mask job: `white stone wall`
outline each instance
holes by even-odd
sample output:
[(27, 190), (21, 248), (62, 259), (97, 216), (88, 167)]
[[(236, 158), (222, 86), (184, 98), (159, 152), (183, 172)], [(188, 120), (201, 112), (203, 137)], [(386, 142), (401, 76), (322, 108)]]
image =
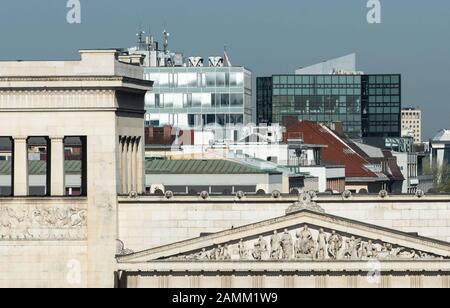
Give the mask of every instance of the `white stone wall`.
[(50, 287), (73, 288), (88, 287), (87, 260), (87, 242), (81, 242), (59, 241), (46, 242), (30, 241), (10, 242), (6, 243), (0, 241), (0, 288), (23, 288), (27, 287), (46, 288)]
[[(86, 198), (0, 198), (0, 287), (83, 287), (87, 286), (87, 270), (88, 266), (87, 257), (87, 249), (86, 218), (88, 203)], [(83, 215), (79, 216), (73, 209), (83, 210)], [(82, 223), (79, 219), (83, 219)]]
[[(154, 197), (145, 197), (139, 202), (126, 199), (119, 200), (119, 237), (125, 244), (126, 248), (138, 251), (197, 237), (202, 233), (209, 232), (216, 232), (285, 215), (285, 210), (297, 199), (293, 198), (285, 198), (281, 200), (270, 199), (270, 197), (256, 198), (240, 201), (224, 197), (204, 201), (196, 197), (174, 197), (179, 202), (172, 202)], [(416, 233), (422, 236), (450, 242), (450, 196), (442, 197), (425, 197), (422, 201), (412, 196), (390, 197), (386, 200), (382, 200), (375, 196), (363, 197), (354, 197), (350, 200), (344, 202), (340, 196), (334, 197), (319, 197), (319, 203), (327, 213), (401, 231)]]

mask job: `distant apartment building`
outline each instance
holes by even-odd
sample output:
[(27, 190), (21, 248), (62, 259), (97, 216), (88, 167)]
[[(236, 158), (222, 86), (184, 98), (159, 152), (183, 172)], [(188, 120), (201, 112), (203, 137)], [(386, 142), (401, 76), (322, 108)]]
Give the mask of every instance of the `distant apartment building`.
[(252, 72), (241, 66), (232, 66), (225, 51), (225, 56), (208, 57), (207, 62), (201, 57), (186, 57), (181, 53), (173, 53), (168, 50), (168, 33), (164, 32), (164, 48), (159, 48), (159, 44), (151, 36), (144, 39), (140, 34), (138, 45), (128, 50), (130, 57), (139, 55), (145, 58), (140, 60), (145, 72), (145, 79), (154, 81), (154, 87), (146, 96), (146, 126), (160, 126), (169, 125), (183, 129), (203, 126), (213, 124), (223, 125), (232, 124), (246, 124), (252, 122)]
[(422, 140), (422, 111), (416, 108), (403, 108), (401, 113), (402, 123), (401, 122), (402, 128), (402, 136), (409, 136), (414, 138), (414, 144), (421, 144)]
[(325, 124), (336, 122), (341, 122), (345, 133), (352, 138), (375, 138), (400, 137), (401, 133), (400, 117), (401, 105), (401, 74), (387, 74), (367, 75), (356, 71), (356, 56), (352, 54), (347, 56), (297, 70), (295, 74), (284, 74), (267, 77), (257, 78), (257, 123), (283, 123), (286, 117), (295, 117), (299, 120), (306, 120), (315, 121)]

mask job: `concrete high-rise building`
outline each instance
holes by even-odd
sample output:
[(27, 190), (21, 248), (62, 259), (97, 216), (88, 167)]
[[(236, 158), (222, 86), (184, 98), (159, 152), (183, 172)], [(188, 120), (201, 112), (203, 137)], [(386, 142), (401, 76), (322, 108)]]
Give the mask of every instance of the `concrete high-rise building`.
[(377, 138), (400, 137), (401, 83), (401, 74), (387, 74), (367, 75), (356, 71), (356, 63), (354, 54), (297, 70), (296, 74), (286, 75), (274, 75), (270, 77), (257, 78), (257, 123), (282, 123), (288, 117), (296, 117), (300, 120), (317, 121), (326, 124), (337, 122), (342, 122), (344, 133), (353, 138)]
[(401, 122), (402, 130), (402, 136), (414, 137), (414, 143), (419, 144), (422, 142), (422, 111), (416, 108), (403, 108), (401, 113), (402, 123)]
[(169, 34), (164, 30), (164, 49), (159, 49), (159, 44), (150, 36), (144, 40), (140, 33), (138, 46), (127, 50), (130, 56), (142, 55), (145, 59), (140, 63), (144, 67), (145, 79), (154, 81), (154, 89), (146, 94), (146, 126), (159, 126), (170, 125), (182, 129), (186, 129), (214, 124), (223, 125), (249, 124), (252, 119), (252, 78), (249, 70), (241, 66), (232, 66), (225, 50), (224, 56), (209, 57), (207, 67), (203, 57), (184, 57), (182, 53), (173, 53), (168, 50), (168, 42)]

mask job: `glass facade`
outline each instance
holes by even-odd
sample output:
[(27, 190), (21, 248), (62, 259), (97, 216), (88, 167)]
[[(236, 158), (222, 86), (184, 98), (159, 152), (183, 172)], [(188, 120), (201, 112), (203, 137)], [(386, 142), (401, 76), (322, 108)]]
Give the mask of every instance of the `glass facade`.
[(251, 122), (251, 101), (252, 91), (251, 72), (241, 67), (148, 67), (144, 69), (146, 79), (154, 81), (153, 90), (146, 95), (146, 124), (154, 126), (170, 125), (182, 128), (192, 128), (214, 123), (222, 125), (229, 124), (246, 124)]
[(273, 75), (268, 81), (267, 77), (257, 78), (257, 115), (258, 123), (283, 123), (283, 119), (288, 116), (293, 116), (301, 120), (317, 121), (323, 123), (342, 122), (344, 132), (352, 138), (377, 137), (400, 137), (401, 105), (401, 75)]

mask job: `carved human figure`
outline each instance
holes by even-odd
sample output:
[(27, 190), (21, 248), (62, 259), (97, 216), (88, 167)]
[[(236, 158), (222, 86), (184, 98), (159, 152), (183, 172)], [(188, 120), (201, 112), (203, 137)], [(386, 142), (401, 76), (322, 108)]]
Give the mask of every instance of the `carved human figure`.
[(254, 247), (252, 254), (253, 258), (256, 260), (263, 260), (268, 258), (268, 244), (266, 240), (265, 240), (263, 236), (260, 236), (257, 242), (255, 242)]
[(198, 253), (196, 257), (197, 260), (207, 260), (209, 259), (208, 254), (205, 248), (204, 247), (201, 251), (201, 252)]
[(277, 231), (275, 230), (270, 240), (271, 248), (271, 259), (275, 259), (276, 260), (281, 258), (281, 251), (282, 253), (281, 246), (281, 239)]
[(252, 250), (252, 255), (253, 259), (258, 260), (258, 261), (262, 259), (262, 256), (259, 244), (259, 242), (255, 242), (254, 245), (253, 252)]
[(358, 258), (358, 248), (361, 242), (361, 239), (356, 239), (353, 235), (351, 238), (346, 241), (346, 248), (344, 254), (344, 256), (353, 260), (359, 259)]
[(292, 259), (293, 249), (293, 240), (291, 235), (288, 230), (286, 228), (281, 238), (282, 253), (282, 257), (284, 260), (288, 260)]
[(268, 243), (264, 238), (263, 236), (260, 236), (258, 241), (259, 243), (260, 250), (261, 252), (261, 256), (262, 260), (265, 260), (269, 258), (269, 252)]
[(342, 237), (333, 230), (328, 240), (329, 246), (328, 250), (331, 258), (336, 260), (339, 256), (339, 252), (341, 249), (343, 244), (343, 240)]
[(222, 245), (218, 245), (218, 246), (214, 251), (214, 256), (215, 256), (214, 260), (222, 260)]
[(327, 240), (327, 236), (323, 229), (320, 229), (317, 241), (318, 242), (317, 255), (317, 259), (321, 260), (325, 260), (328, 256), (327, 246), (328, 242)]
[(300, 232), (300, 245), (302, 254), (307, 255), (308, 255), (312, 254), (315, 244), (314, 246), (314, 241), (312, 235), (312, 234), (309, 229), (308, 225), (305, 225), (303, 229)]
[(241, 239), (238, 244), (239, 255), (240, 259), (247, 259), (248, 257), (248, 250), (245, 244), (243, 239)]
[(220, 253), (220, 260), (231, 260), (231, 255), (230, 253), (228, 244), (226, 244), (221, 248)]
[(372, 258), (377, 256), (376, 249), (374, 245), (373, 244), (372, 240), (369, 240), (367, 243), (362, 245), (362, 248), (361, 257), (366, 258)]

